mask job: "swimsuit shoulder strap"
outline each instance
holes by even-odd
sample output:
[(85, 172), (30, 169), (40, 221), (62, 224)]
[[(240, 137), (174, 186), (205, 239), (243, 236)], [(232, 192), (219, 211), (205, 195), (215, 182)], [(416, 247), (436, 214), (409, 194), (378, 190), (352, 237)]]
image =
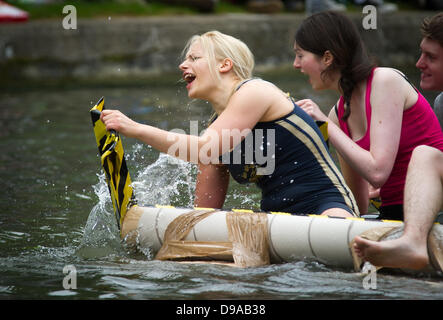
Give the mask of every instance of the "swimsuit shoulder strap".
[(418, 93), (418, 90), (415, 85), (411, 82), (405, 74), (398, 70), (394, 68), (390, 68), (394, 71), (401, 75)]
[(257, 77), (253, 77), (253, 78), (246, 79), (241, 81), (237, 86), (235, 90), (236, 91), (238, 91), (242, 85), (243, 86), (246, 83), (253, 80), (260, 80), (265, 81), (263, 80), (262, 79)]

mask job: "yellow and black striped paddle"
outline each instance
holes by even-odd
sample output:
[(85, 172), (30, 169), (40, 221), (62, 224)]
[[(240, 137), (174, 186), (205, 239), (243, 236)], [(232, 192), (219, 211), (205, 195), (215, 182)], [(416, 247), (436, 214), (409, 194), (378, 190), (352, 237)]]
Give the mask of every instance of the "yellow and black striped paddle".
[(324, 140), (325, 140), (327, 146), (329, 149), (329, 142), (328, 127), (328, 123), (324, 121), (321, 121), (317, 120), (315, 121), (322, 135)]
[(105, 125), (99, 118), (104, 107), (105, 100), (103, 96), (90, 111), (95, 136), (101, 160), (101, 164), (106, 176), (106, 179), (110, 193), (115, 215), (119, 229), (124, 219), (126, 213), (129, 207), (135, 204), (135, 199), (128, 169), (126, 164), (122, 142), (117, 131), (112, 130), (107, 132)]

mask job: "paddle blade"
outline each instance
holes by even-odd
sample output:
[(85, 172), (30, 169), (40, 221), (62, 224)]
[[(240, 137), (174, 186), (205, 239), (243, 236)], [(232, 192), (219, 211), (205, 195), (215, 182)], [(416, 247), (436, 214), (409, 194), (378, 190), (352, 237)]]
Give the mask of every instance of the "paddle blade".
[(101, 160), (101, 164), (106, 176), (106, 178), (118, 226), (120, 228), (126, 213), (129, 207), (135, 204), (135, 199), (131, 185), (131, 179), (126, 164), (122, 142), (117, 132), (113, 131), (107, 131), (105, 125), (100, 119), (100, 115), (104, 108), (104, 98), (103, 96), (90, 111), (95, 136)]

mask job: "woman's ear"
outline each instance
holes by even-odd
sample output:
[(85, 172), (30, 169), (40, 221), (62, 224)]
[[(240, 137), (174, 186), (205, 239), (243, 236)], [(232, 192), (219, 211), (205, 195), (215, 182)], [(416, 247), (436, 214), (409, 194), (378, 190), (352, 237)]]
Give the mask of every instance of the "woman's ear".
[(226, 58), (222, 60), (219, 65), (219, 70), (221, 73), (225, 73), (230, 71), (233, 67), (233, 63), (231, 59), (227, 58)]
[(334, 57), (330, 51), (328, 50), (327, 49), (323, 55), (323, 58), (322, 58), (325, 65), (328, 67), (331, 65), (334, 59)]

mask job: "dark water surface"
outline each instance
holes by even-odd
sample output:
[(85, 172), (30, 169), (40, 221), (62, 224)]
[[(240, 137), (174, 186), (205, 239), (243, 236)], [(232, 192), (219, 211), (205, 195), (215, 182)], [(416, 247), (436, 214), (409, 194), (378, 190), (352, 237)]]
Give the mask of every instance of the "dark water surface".
[[(303, 299), (443, 299), (443, 283), (440, 278), (377, 273), (377, 289), (364, 289), (362, 275), (349, 270), (334, 269), (314, 261), (303, 261), (257, 268), (241, 269), (218, 265), (183, 264), (150, 260), (150, 252), (133, 252), (119, 241), (107, 188), (101, 170), (90, 119), (89, 110), (101, 96), (106, 96), (106, 106), (119, 106), (121, 110), (136, 120), (170, 130), (178, 127), (188, 132), (190, 120), (199, 121), (199, 131), (203, 130), (211, 111), (209, 104), (187, 100), (185, 87), (173, 78), (170, 85), (156, 85), (155, 79), (143, 85), (120, 87), (83, 87), (23, 89), (0, 93), (0, 178), (2, 189), (0, 196), (0, 299)], [(191, 206), (196, 172), (195, 166), (172, 159), (125, 137), (123, 141), (137, 197), (141, 205), (168, 204), (179, 206)], [(266, 73), (263, 77), (275, 82), (297, 98), (311, 97), (326, 109), (338, 98), (333, 94), (312, 92), (305, 79), (290, 71)], [(259, 194), (254, 187), (241, 187), (233, 183), (230, 188), (225, 207), (258, 208)], [(70, 265), (75, 268), (77, 278), (76, 289), (66, 290), (63, 285), (64, 278), (70, 274)]]

